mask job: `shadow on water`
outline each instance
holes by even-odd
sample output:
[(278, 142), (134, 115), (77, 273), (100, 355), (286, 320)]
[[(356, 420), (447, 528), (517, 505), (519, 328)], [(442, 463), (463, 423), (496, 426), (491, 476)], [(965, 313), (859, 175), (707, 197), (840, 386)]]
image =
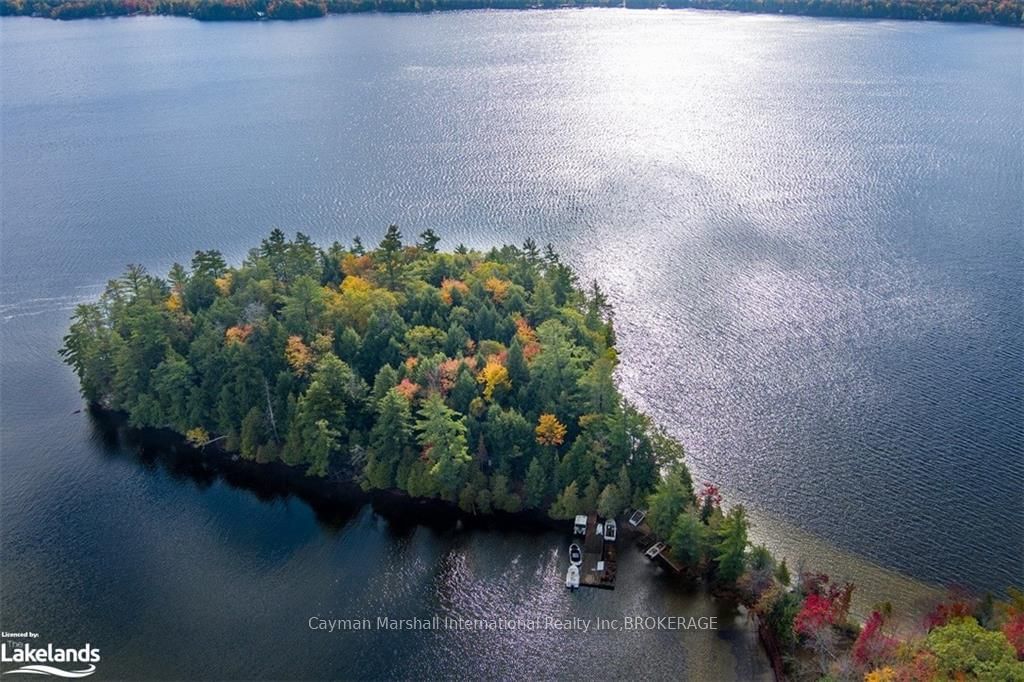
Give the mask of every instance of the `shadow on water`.
[[(591, 591), (568, 597), (562, 585), (560, 552), (570, 539), (567, 526), (534, 512), (473, 517), (440, 500), (415, 500), (398, 493), (363, 491), (351, 481), (309, 478), (301, 469), (279, 463), (255, 463), (211, 446), (197, 450), (171, 431), (130, 428), (122, 414), (90, 409), (91, 438), (101, 457), (139, 467), (143, 472), (204, 492), (223, 485), (252, 495), (266, 505), (296, 499), (309, 506), (321, 531), (333, 537), (351, 532), (362, 559), (354, 558), (341, 549), (327, 550), (325, 557), (298, 559), (292, 575), (328, 586), (328, 595), (336, 584), (361, 584), (366, 567), (359, 562), (373, 556), (374, 576), (366, 585), (378, 585), (365, 602), (357, 600), (349, 609), (378, 608), (383, 595), (395, 593), (394, 603), (411, 613), (497, 614), (517, 618), (525, 613), (588, 618), (636, 615), (715, 617), (720, 625), (714, 632), (638, 632), (638, 646), (657, 652), (675, 651), (643, 662), (648, 676), (667, 679), (688, 672), (695, 679), (770, 679), (770, 666), (743, 611), (727, 599), (714, 598), (703, 583), (682, 581), (644, 558), (623, 531), (623, 549), (619, 555), (619, 584), (613, 592)], [(546, 633), (536, 639), (554, 638), (571, 658), (589, 662), (588, 646), (606, 646), (617, 640), (614, 635), (595, 633), (592, 640), (574, 639), (563, 633)], [(483, 636), (472, 645), (490, 653), (483, 657), (467, 653), (474, 664), (508, 656), (504, 638)], [(428, 656), (427, 667), (438, 673), (447, 670), (448, 658)], [(441, 638), (444, 646), (460, 652), (466, 644), (463, 638)], [(360, 527), (368, 506), (380, 522)], [(398, 543), (373, 541), (378, 536)], [(308, 599), (302, 592), (293, 599)]]
[(328, 532), (338, 532), (354, 519), (367, 504), (386, 521), (388, 531), (395, 536), (407, 536), (419, 526), (439, 532), (461, 529), (508, 530), (538, 535), (557, 527), (552, 520), (535, 512), (505, 513), (497, 512), (484, 518), (466, 514), (449, 503), (439, 500), (411, 498), (400, 492), (377, 491), (365, 492), (354, 482), (341, 477), (317, 478), (306, 476), (302, 469), (279, 462), (259, 463), (243, 459), (238, 455), (213, 446), (198, 449), (185, 442), (180, 435), (168, 430), (131, 428), (124, 414), (91, 407), (87, 412), (93, 429), (92, 440), (107, 457), (114, 459), (129, 459), (148, 471), (161, 471), (177, 483), (194, 485), (198, 490), (207, 490), (219, 482), (254, 495), (260, 502), (269, 503), (297, 498), (312, 508), (319, 525)]

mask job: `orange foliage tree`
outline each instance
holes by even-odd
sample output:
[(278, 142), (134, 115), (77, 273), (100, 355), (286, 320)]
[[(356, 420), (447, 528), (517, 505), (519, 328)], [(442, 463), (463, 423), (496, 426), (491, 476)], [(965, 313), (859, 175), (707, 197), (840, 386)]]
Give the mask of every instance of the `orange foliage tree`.
[(248, 324), (236, 325), (228, 328), (225, 332), (225, 341), (226, 345), (237, 344), (244, 344), (247, 339), (253, 330), (252, 325)]
[(300, 376), (304, 376), (307, 372), (314, 359), (311, 349), (303, 342), (301, 337), (297, 335), (291, 335), (287, 342), (285, 352), (286, 358), (294, 373)]
[(469, 292), (469, 287), (461, 280), (449, 278), (443, 278), (440, 288), (442, 301), (447, 305), (453, 305), (453, 292), (457, 292), (461, 296), (466, 296)]

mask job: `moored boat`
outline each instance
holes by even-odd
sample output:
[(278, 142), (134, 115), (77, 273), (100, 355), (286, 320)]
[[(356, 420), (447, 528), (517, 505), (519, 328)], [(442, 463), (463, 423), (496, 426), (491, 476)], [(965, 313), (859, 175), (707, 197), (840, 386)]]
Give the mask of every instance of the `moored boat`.
[(617, 525), (614, 519), (610, 519), (605, 522), (604, 529), (604, 539), (608, 542), (615, 542), (617, 534)]
[(566, 577), (566, 587), (569, 589), (577, 589), (580, 585), (580, 574), (578, 566), (574, 565), (569, 565)]
[(571, 564), (575, 566), (580, 566), (582, 563), (582, 551), (579, 545), (574, 543), (569, 546), (569, 559)]

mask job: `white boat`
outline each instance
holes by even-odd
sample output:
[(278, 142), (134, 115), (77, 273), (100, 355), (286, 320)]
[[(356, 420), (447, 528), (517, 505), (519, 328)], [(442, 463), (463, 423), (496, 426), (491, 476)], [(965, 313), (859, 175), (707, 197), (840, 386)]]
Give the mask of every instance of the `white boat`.
[(654, 559), (664, 550), (666, 546), (664, 542), (658, 542), (648, 549), (644, 554), (650, 559)]
[(569, 589), (577, 589), (580, 585), (580, 574), (578, 566), (574, 565), (569, 565), (566, 577), (566, 587)]
[(617, 533), (617, 527), (616, 522), (612, 519), (610, 519), (605, 522), (604, 531), (604, 540), (608, 542), (615, 542)]
[(587, 515), (576, 515), (574, 522), (574, 533), (577, 535), (585, 536), (587, 528)]
[(580, 546), (574, 543), (569, 546), (569, 559), (571, 564), (575, 566), (581, 566), (583, 555)]

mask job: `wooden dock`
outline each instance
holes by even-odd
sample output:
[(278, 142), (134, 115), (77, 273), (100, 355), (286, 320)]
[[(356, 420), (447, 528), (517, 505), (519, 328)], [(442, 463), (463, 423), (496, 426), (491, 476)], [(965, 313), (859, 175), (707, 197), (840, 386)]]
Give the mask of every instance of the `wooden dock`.
[(643, 522), (633, 528), (639, 533), (637, 544), (649, 560), (656, 561), (676, 573), (683, 573), (685, 568), (671, 557), (671, 547), (656, 537), (647, 523)]
[(603, 589), (614, 589), (617, 565), (615, 542), (605, 542), (603, 535), (597, 535), (598, 518), (595, 512), (588, 515), (586, 533), (583, 544), (583, 560), (580, 569), (580, 582), (581, 586), (593, 587)]

